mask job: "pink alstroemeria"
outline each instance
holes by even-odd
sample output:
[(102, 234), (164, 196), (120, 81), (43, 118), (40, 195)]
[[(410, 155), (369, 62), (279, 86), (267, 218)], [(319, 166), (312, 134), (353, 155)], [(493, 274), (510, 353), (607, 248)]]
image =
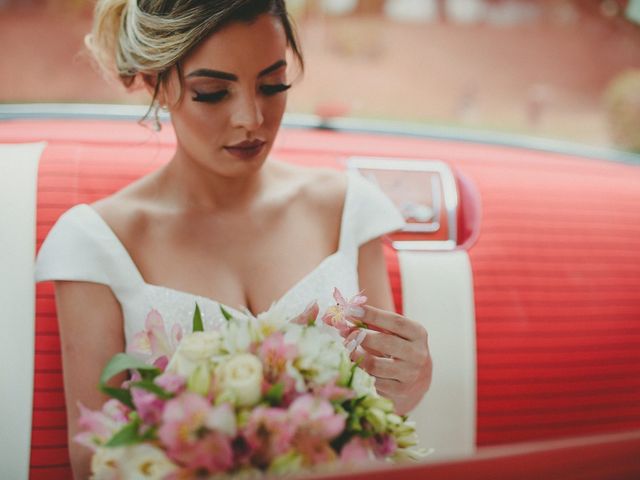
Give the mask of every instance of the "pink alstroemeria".
[(161, 421), (162, 413), (166, 400), (163, 400), (153, 393), (141, 388), (133, 387), (131, 389), (132, 400), (137, 411), (144, 424), (151, 425), (156, 425)]
[(261, 466), (268, 466), (274, 458), (289, 451), (292, 447), (292, 443), (296, 429), (288, 414), (287, 410), (279, 408), (258, 407), (251, 412), (248, 422), (242, 432), (242, 436), (248, 445), (252, 462)]
[(336, 383), (336, 379), (326, 384), (318, 386), (314, 390), (314, 394), (326, 400), (331, 401), (341, 401), (349, 399), (355, 398), (355, 391), (349, 388), (337, 386)]
[(226, 405), (218, 407), (212, 407), (207, 400), (199, 395), (186, 392), (166, 402), (163, 414), (163, 422), (158, 431), (159, 438), (167, 448), (167, 453), (170, 458), (180, 464), (195, 471), (204, 469), (209, 473), (218, 473), (230, 469), (233, 465), (233, 451), (229, 432), (214, 428), (220, 425), (228, 424), (235, 430), (235, 418), (230, 408)]
[(131, 342), (127, 348), (127, 353), (149, 357), (150, 361), (160, 368), (166, 367), (168, 360), (174, 353), (178, 344), (182, 338), (183, 332), (180, 325), (174, 324), (172, 328), (170, 338), (167, 334), (165, 327), (163, 318), (157, 310), (154, 309), (150, 311), (145, 320), (145, 329), (135, 334)]
[(369, 441), (357, 436), (351, 439), (348, 443), (344, 445), (340, 453), (340, 461), (350, 464), (360, 464), (372, 460), (372, 453)]
[(397, 448), (397, 444), (393, 436), (389, 435), (375, 435), (371, 440), (373, 451), (377, 458), (382, 459), (386, 458), (392, 455), (396, 452)]
[(338, 329), (343, 336), (348, 335), (352, 330), (354, 326), (360, 323), (360, 319), (364, 317), (365, 311), (363, 306), (367, 301), (367, 297), (360, 292), (347, 300), (337, 288), (334, 288), (333, 296), (336, 302), (336, 305), (329, 307), (324, 315), (322, 319), (325, 323)]
[(293, 323), (305, 326), (308, 325), (313, 325), (315, 322), (319, 313), (319, 306), (316, 300), (308, 305), (302, 313), (291, 320), (291, 323)]
[(75, 441), (95, 451), (97, 447), (107, 442), (111, 437), (115, 433), (123, 427), (128, 421), (128, 417), (129, 409), (115, 399), (109, 399), (103, 406), (101, 410), (94, 411), (85, 407), (82, 403), (78, 402), (78, 406), (80, 410), (80, 415), (78, 421), (78, 425), (80, 432), (74, 438)]
[(263, 373), (266, 380), (273, 383), (277, 382), (279, 378), (285, 370), (287, 362), (295, 359), (298, 354), (298, 350), (295, 345), (285, 343), (285, 338), (283, 332), (275, 332), (265, 339), (258, 349), (258, 356), (262, 361), (264, 370)]
[(297, 450), (305, 457), (306, 461), (312, 464), (324, 463), (333, 460), (335, 456), (334, 452), (329, 446), (329, 442), (341, 434), (345, 427), (345, 417), (335, 412), (333, 407), (329, 401), (323, 398), (308, 394), (301, 396), (294, 400), (289, 409), (289, 414), (292, 421), (296, 426), (295, 445)]
[(154, 379), (154, 383), (161, 387), (166, 391), (170, 393), (177, 394), (182, 392), (186, 386), (186, 382), (185, 378), (177, 374), (170, 372), (164, 372), (158, 376)]

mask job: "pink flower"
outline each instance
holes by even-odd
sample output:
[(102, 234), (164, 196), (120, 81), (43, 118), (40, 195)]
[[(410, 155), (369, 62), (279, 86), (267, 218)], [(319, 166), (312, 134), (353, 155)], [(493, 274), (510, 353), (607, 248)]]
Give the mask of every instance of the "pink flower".
[(295, 444), (296, 448), (305, 458), (308, 463), (313, 464), (323, 463), (331, 461), (335, 458), (335, 453), (328, 443), (342, 433), (345, 427), (345, 416), (335, 413), (334, 409), (330, 402), (325, 399), (308, 394), (299, 397), (292, 403), (289, 409), (289, 414), (292, 421), (296, 426)]
[(166, 367), (167, 359), (171, 357), (175, 351), (178, 343), (181, 341), (183, 334), (182, 328), (176, 323), (172, 328), (171, 337), (168, 336), (164, 325), (163, 318), (157, 310), (153, 309), (146, 317), (144, 330), (135, 334), (132, 341), (127, 348), (127, 353), (136, 354), (149, 357), (150, 362), (161, 368)]
[(287, 361), (295, 359), (298, 353), (298, 350), (295, 345), (285, 343), (283, 332), (276, 332), (267, 337), (258, 349), (258, 356), (262, 361), (264, 370), (263, 371), (265, 379), (269, 382), (276, 383), (286, 368)]
[(356, 393), (351, 389), (345, 387), (341, 387), (336, 385), (336, 379), (326, 384), (318, 386), (314, 390), (314, 394), (326, 400), (333, 401), (341, 401), (354, 398)]
[(292, 447), (292, 442), (296, 429), (288, 414), (287, 410), (279, 408), (258, 407), (251, 412), (248, 422), (242, 432), (244, 440), (247, 442), (253, 462), (258, 465), (266, 467), (276, 457), (289, 451)]
[(372, 459), (372, 452), (368, 441), (360, 437), (355, 436), (348, 443), (344, 445), (340, 453), (340, 458), (342, 462), (353, 464), (368, 462)]
[(319, 440), (331, 440), (336, 437), (344, 430), (345, 424), (345, 416), (335, 413), (334, 409), (330, 402), (323, 398), (317, 397), (310, 394), (306, 394), (299, 397), (292, 403), (289, 409), (290, 416), (298, 428), (298, 431), (303, 433), (303, 435), (312, 437)]
[(346, 300), (338, 289), (334, 288), (333, 296), (337, 304), (328, 308), (322, 319), (325, 323), (338, 329), (343, 336), (348, 335), (353, 328), (353, 324), (358, 325), (365, 312), (362, 306), (366, 303), (367, 299), (361, 292)]
[(168, 401), (165, 406), (162, 418), (163, 422), (158, 432), (161, 441), (167, 448), (167, 453), (170, 458), (190, 469), (197, 470), (203, 469), (210, 473), (215, 473), (229, 470), (233, 465), (233, 450), (230, 442), (235, 433), (235, 418), (231, 409), (228, 405), (222, 405), (218, 407), (212, 407), (205, 398), (193, 393), (184, 393)]
[(87, 408), (79, 402), (80, 416), (78, 420), (78, 425), (80, 432), (74, 438), (75, 441), (95, 451), (97, 447), (107, 442), (111, 437), (115, 433), (123, 427), (128, 421), (129, 409), (118, 401), (114, 399), (110, 399), (103, 405), (102, 409), (98, 411), (94, 411)]
[(161, 419), (162, 411), (166, 401), (157, 397), (154, 393), (148, 391), (134, 386), (131, 390), (132, 400), (141, 419), (146, 425), (156, 425)]
[(182, 392), (186, 384), (186, 380), (181, 376), (171, 372), (165, 372), (160, 375), (154, 379), (154, 383), (161, 387), (167, 392), (176, 394)]
[(294, 323), (305, 326), (314, 324), (316, 320), (319, 313), (319, 306), (316, 300), (306, 307), (306, 309), (299, 315), (291, 320), (291, 323)]
[(372, 443), (373, 451), (377, 458), (382, 459), (386, 458), (392, 455), (396, 452), (397, 448), (397, 444), (394, 438), (390, 435), (377, 435), (372, 438)]

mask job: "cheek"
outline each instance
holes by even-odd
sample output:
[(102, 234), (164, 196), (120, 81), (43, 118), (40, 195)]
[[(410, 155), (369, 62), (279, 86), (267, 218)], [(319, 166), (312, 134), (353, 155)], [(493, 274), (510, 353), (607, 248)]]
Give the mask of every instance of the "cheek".
[(225, 122), (225, 114), (224, 110), (219, 108), (215, 109), (198, 105), (194, 105), (189, 108), (185, 107), (179, 112), (172, 114), (173, 122), (176, 130), (176, 134), (183, 142), (187, 142), (195, 144), (209, 143), (222, 133)]
[(271, 99), (265, 109), (264, 113), (263, 113), (266, 124), (270, 127), (278, 128), (286, 108), (286, 93), (276, 98)]

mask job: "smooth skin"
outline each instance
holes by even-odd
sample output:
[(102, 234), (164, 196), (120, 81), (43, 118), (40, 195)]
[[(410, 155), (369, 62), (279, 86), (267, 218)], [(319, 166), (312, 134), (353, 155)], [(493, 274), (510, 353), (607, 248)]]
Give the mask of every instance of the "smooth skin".
[[(112, 196), (92, 205), (122, 241), (146, 282), (211, 298), (229, 306), (246, 306), (255, 313), (262, 312), (337, 249), (346, 184), (343, 174), (328, 170), (302, 168), (266, 159), (276, 137), (286, 104), (286, 38), (280, 21), (266, 14), (252, 23), (232, 23), (206, 39), (182, 63), (184, 90), (180, 92), (177, 69), (172, 69), (170, 85), (161, 93), (160, 101), (168, 106), (177, 137), (177, 149), (170, 163)], [(87, 282), (56, 282), (56, 298), (62, 348), (72, 467), (76, 478), (88, 478), (90, 470), (90, 452), (72, 441), (77, 432), (78, 402), (97, 410), (106, 399), (96, 388), (102, 368), (114, 354), (125, 350), (122, 310), (110, 287)], [(380, 393), (395, 401), (399, 414), (410, 411), (426, 393), (432, 376), (426, 331), (420, 324), (393, 312), (393, 302), (380, 238), (373, 240), (359, 248), (359, 283), (369, 299), (364, 320), (371, 330), (354, 355), (362, 357), (362, 366), (376, 377)], [(249, 159), (236, 157), (228, 149), (248, 139), (265, 142), (259, 153)], [(212, 78), (210, 71), (230, 73), (235, 79)]]

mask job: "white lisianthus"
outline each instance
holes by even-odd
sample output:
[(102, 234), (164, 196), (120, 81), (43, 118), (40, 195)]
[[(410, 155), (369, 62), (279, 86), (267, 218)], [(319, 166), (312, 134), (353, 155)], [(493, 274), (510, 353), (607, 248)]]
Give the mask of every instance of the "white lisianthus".
[(258, 403), (261, 397), (261, 392), (263, 377), (263, 369), (261, 361), (254, 355), (247, 353), (242, 353), (233, 356), (226, 361), (220, 364), (216, 372), (221, 390), (223, 395), (227, 395), (232, 398), (236, 406), (243, 407), (249, 407)]
[(219, 331), (205, 331), (203, 332), (194, 332), (184, 337), (178, 346), (177, 350), (171, 359), (167, 367), (167, 371), (189, 378), (199, 365), (208, 367), (209, 361), (211, 358), (220, 354), (222, 343), (222, 339)]
[(327, 383), (338, 376), (340, 372), (340, 367), (346, 354), (342, 341), (335, 338), (327, 332), (316, 329), (306, 329), (302, 326), (303, 330), (300, 335), (292, 335), (288, 338), (289, 330), (285, 336), (287, 342), (293, 341), (297, 346), (299, 353), (299, 357), (296, 361), (296, 367), (310, 377), (314, 382), (322, 384)]
[(251, 326), (250, 318), (238, 317), (231, 321), (224, 323), (221, 329), (222, 341), (222, 346), (226, 354), (233, 355), (238, 353), (247, 352), (252, 341)]
[(375, 378), (369, 374), (361, 368), (355, 368), (351, 385), (352, 388), (358, 396), (370, 395), (379, 396), (375, 387)]

